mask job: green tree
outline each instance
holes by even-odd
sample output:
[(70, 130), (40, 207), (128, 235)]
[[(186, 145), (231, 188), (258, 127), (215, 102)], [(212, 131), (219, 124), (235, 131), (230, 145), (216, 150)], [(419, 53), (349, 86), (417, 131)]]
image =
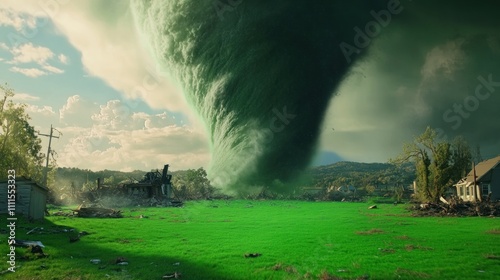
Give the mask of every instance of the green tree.
[(197, 169), (190, 169), (174, 176), (173, 175), (172, 183), (175, 189), (175, 193), (183, 199), (201, 199), (208, 198), (214, 194), (215, 188), (211, 185), (209, 180), (208, 180), (206, 171), (202, 168)]
[(480, 149), (480, 146), (478, 145), (476, 145), (474, 150), (472, 154), (472, 160), (476, 163), (482, 162), (483, 160)]
[(455, 138), (452, 143), (444, 141), (438, 142), (437, 132), (428, 126), (424, 133), (416, 138), (413, 142), (404, 144), (402, 153), (395, 159), (390, 161), (399, 164), (410, 161), (414, 162), (416, 168), (417, 198), (422, 201), (427, 202), (437, 202), (450, 186), (464, 176), (468, 171), (467, 166), (470, 166), (471, 154), (469, 146), (463, 138), (459, 137)]
[(116, 178), (112, 175), (106, 178), (104, 178), (103, 183), (105, 185), (114, 186), (116, 184), (115, 179)]
[[(471, 169), (471, 164), (474, 159), (470, 146), (467, 142), (463, 137), (459, 136), (459, 137), (455, 138), (451, 145), (452, 151), (452, 157), (453, 165), (452, 180), (455, 182), (466, 176)], [(479, 153), (479, 148), (477, 145), (477, 153)]]
[[(30, 116), (25, 112), (26, 104), (17, 104), (12, 101), (14, 94), (13, 90), (6, 85), (0, 85), (0, 90), (5, 95), (0, 102), (0, 159), (0, 170), (7, 170), (14, 169), (17, 176), (25, 176), (41, 183), (43, 175), (42, 167), (44, 156), (41, 152), (41, 141), (36, 134), (34, 127), (29, 124)], [(5, 177), (6, 173), (0, 175), (0, 177)]]

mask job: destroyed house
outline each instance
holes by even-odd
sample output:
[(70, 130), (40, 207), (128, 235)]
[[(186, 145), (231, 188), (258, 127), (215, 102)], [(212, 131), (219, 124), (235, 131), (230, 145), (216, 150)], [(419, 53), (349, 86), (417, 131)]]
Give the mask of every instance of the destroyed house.
[(170, 199), (171, 187), (172, 189), (171, 182), (172, 175), (168, 174), (168, 170), (169, 164), (165, 165), (162, 174), (158, 170), (154, 171), (148, 172), (144, 175), (143, 179), (135, 183), (124, 184), (123, 187), (125, 190), (125, 194), (139, 197), (148, 198), (159, 198), (165, 196)]
[[(21, 214), (30, 219), (40, 219), (44, 218), (48, 193), (47, 188), (40, 186), (35, 182), (22, 177), (17, 177), (15, 183), (15, 215), (20, 215)], [(8, 184), (8, 180), (0, 181), (0, 196), (7, 199)], [(0, 214), (8, 214), (8, 203), (0, 203)]]
[[(481, 162), (475, 166), (466, 177), (462, 179), (455, 185), (458, 197), (465, 201), (474, 201), (478, 200), (483, 201), (489, 197), (493, 201), (500, 200), (500, 156)], [(476, 177), (474, 181), (474, 172)]]

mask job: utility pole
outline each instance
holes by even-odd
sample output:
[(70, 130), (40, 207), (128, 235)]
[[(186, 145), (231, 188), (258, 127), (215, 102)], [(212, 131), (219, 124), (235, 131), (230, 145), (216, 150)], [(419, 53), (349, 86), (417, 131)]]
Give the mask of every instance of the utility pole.
[[(476, 179), (477, 179), (475, 166), (475, 162), (474, 161), (472, 162), (473, 166), (473, 186), (474, 186), (473, 190), (473, 194), (474, 202), (477, 202), (478, 198), (477, 189), (477, 185), (476, 187), (477, 182)], [(480, 194), (479, 195), (480, 197)]]
[[(45, 168), (43, 184), (46, 188), (47, 186), (48, 168), (49, 159), (51, 151), (51, 142), (52, 138), (59, 138), (59, 136), (53, 136), (53, 130), (56, 130), (57, 132), (57, 129), (53, 128), (51, 124), (50, 134), (44, 134), (38, 133), (39, 135), (49, 137), (49, 142), (46, 160), (46, 164)], [(60, 135), (62, 134), (58, 131)]]

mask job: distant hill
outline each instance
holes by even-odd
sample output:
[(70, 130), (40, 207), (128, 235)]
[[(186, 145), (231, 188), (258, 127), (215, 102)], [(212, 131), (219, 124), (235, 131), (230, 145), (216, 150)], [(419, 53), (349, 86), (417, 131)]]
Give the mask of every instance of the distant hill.
[(342, 157), (337, 154), (333, 152), (328, 151), (324, 151), (315, 156), (311, 165), (311, 166), (316, 167), (323, 166), (338, 162), (343, 161)]
[(387, 163), (364, 163), (343, 161), (327, 165), (314, 167), (313, 170), (318, 173), (328, 173), (332, 172), (337, 173), (364, 172), (377, 172), (385, 170), (394, 168), (394, 165)]
[(411, 164), (406, 164), (399, 167), (395, 165), (387, 163), (370, 163), (348, 162), (344, 161), (328, 165), (313, 167), (308, 172), (312, 180), (313, 187), (321, 187), (351, 185), (357, 187), (364, 187), (370, 185), (377, 187), (392, 185), (400, 185), (405, 186), (411, 184), (415, 178), (415, 167)]

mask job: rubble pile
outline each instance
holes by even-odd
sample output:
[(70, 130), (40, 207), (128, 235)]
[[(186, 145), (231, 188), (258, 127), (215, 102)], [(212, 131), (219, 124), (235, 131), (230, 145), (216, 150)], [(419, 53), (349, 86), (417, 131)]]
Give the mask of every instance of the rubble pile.
[(433, 203), (415, 204), (409, 208), (413, 211), (413, 216), (481, 216), (500, 217), (500, 201), (493, 202), (491, 201), (465, 202), (455, 197), (453, 197), (448, 200), (443, 199), (438, 203)]
[(91, 217), (110, 218), (119, 218), (123, 217), (121, 211), (107, 208), (95, 207), (86, 207), (88, 208), (79, 207), (79, 208), (72, 211), (77, 214), (76, 215), (76, 216), (81, 217)]

